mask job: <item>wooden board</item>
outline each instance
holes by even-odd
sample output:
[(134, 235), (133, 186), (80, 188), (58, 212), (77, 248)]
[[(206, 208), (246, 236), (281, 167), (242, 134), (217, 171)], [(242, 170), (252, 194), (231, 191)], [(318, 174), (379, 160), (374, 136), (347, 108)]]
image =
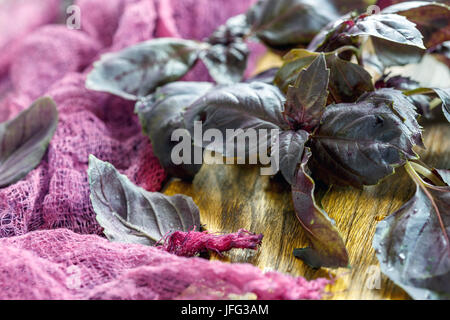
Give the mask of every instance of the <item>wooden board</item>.
[[(358, 190), (348, 187), (334, 187), (323, 200), (323, 207), (335, 221), (345, 241), (350, 257), (351, 269), (326, 270), (328, 269), (313, 270), (292, 255), (294, 248), (308, 246), (308, 241), (294, 213), (289, 185), (284, 180), (260, 175), (259, 168), (255, 166), (215, 165), (204, 165), (192, 183), (188, 183), (177, 180), (168, 183), (164, 192), (169, 195), (180, 193), (191, 196), (198, 205), (201, 212), (201, 220), (208, 231), (235, 232), (241, 228), (264, 234), (263, 244), (258, 251), (246, 250), (233, 250), (221, 257), (213, 253), (212, 258), (230, 262), (248, 262), (262, 269), (271, 269), (297, 276), (303, 276), (309, 279), (331, 275), (337, 276), (336, 283), (328, 288), (330, 292), (329, 299), (408, 299), (408, 295), (379, 272), (379, 266), (371, 245), (377, 222), (396, 210), (412, 196), (414, 188), (403, 169), (399, 169), (395, 175), (389, 177), (379, 185)], [(427, 164), (441, 168), (450, 168), (450, 126), (444, 121), (425, 125), (425, 143), (428, 150), (418, 150), (423, 159)]]

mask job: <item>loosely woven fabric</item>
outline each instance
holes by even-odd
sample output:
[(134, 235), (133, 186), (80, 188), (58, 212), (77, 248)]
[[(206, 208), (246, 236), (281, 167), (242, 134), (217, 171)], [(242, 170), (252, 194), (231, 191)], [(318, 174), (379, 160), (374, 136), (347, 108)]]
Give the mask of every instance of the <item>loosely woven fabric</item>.
[(33, 232), (23, 236), (0, 239), (0, 297), (10, 299), (200, 299), (219, 299), (230, 298), (234, 295), (240, 296), (250, 293), (261, 299), (317, 299), (328, 281), (323, 279), (309, 282), (302, 278), (295, 278), (275, 272), (264, 272), (249, 264), (230, 264), (218, 262), (212, 262), (199, 258), (185, 258), (161, 251), (157, 248), (139, 245), (112, 243), (97, 236), (76, 234), (66, 229)]
[[(87, 173), (89, 154), (111, 163), (136, 184), (150, 191), (159, 191), (166, 175), (153, 153), (149, 139), (143, 135), (137, 118), (133, 111), (133, 103), (111, 95), (87, 90), (84, 85), (87, 73), (101, 54), (120, 50), (130, 45), (157, 37), (177, 37), (203, 39), (228, 18), (245, 11), (254, 0), (75, 0), (82, 13), (81, 30), (72, 30), (63, 25), (63, 0), (0, 0), (0, 121), (11, 119), (41, 96), (51, 96), (55, 101), (59, 111), (59, 122), (56, 132), (40, 165), (19, 182), (0, 190), (0, 299), (157, 299), (224, 298), (251, 293), (262, 299), (315, 299), (320, 297), (327, 280), (308, 281), (275, 273), (263, 273), (251, 265), (213, 262), (198, 258), (184, 258), (176, 255), (193, 255), (206, 249), (219, 250), (237, 247), (250, 247), (261, 240), (241, 233), (218, 239), (208, 234), (172, 234), (171, 250), (137, 245), (111, 243), (102, 237), (102, 229), (97, 222), (89, 200), (89, 187)], [(184, 79), (201, 81), (211, 80), (201, 63)], [(183, 241), (191, 243), (191, 247), (183, 247)]]

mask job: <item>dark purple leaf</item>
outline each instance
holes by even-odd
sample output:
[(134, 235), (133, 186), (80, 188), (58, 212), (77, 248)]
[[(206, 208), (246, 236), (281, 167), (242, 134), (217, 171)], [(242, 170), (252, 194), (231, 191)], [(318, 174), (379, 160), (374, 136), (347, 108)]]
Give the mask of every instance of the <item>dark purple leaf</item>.
[[(281, 92), (275, 86), (260, 82), (253, 82), (249, 83), (240, 83), (232, 85), (219, 87), (209, 92), (191, 105), (186, 112), (185, 120), (187, 129), (194, 135), (194, 122), (202, 120), (202, 126), (203, 132), (209, 129), (216, 129), (220, 131), (226, 139), (220, 143), (216, 141), (211, 143), (201, 142), (202, 146), (194, 140), (195, 145), (201, 146), (209, 150), (217, 152), (226, 156), (234, 156), (236, 151), (235, 147), (238, 147), (235, 141), (240, 137), (245, 137), (245, 129), (266, 129), (268, 130), (281, 128), (288, 129), (282, 113), (285, 99)], [(246, 145), (246, 154), (253, 154), (260, 143), (266, 144), (270, 147), (271, 143), (267, 141), (268, 138), (261, 137), (256, 144)], [(226, 130), (236, 130), (234, 135), (226, 134)]]
[(191, 164), (174, 164), (171, 155), (173, 148), (178, 142), (171, 140), (172, 134), (176, 129), (185, 129), (184, 114), (188, 106), (204, 94), (213, 87), (211, 83), (195, 82), (174, 82), (157, 89), (155, 93), (139, 101), (136, 105), (136, 112), (139, 117), (141, 125), (145, 134), (149, 137), (152, 144), (154, 154), (157, 156), (164, 169), (170, 174), (176, 177), (188, 180), (192, 179), (201, 168), (201, 164), (194, 164), (193, 156), (197, 147), (192, 146), (191, 155)]
[(352, 11), (358, 10), (362, 12), (365, 11), (370, 3), (364, 0), (260, 0), (257, 4), (252, 7), (247, 14), (249, 23), (252, 27), (253, 33), (267, 45), (273, 48), (280, 49), (285, 49), (294, 47), (300, 44), (308, 44), (319, 31), (329, 23), (338, 19), (340, 15)]
[(50, 97), (45, 97), (37, 100), (27, 109), (19, 114), (16, 118), (0, 124), (0, 187), (5, 187), (18, 181), (23, 178), (40, 163), (55, 132), (58, 121), (58, 112), (54, 102)]
[(429, 47), (433, 47), (445, 41), (450, 40), (450, 7), (446, 4), (423, 2), (425, 1), (411, 1), (391, 6), (383, 10), (382, 13), (397, 14), (405, 17), (410, 21), (416, 24), (417, 29), (421, 32), (424, 37), (425, 46)]
[(242, 38), (249, 32), (245, 15), (239, 15), (228, 20), (226, 24), (219, 27), (207, 41), (211, 46), (200, 54), (200, 58), (208, 69), (210, 74), (215, 81), (220, 84), (229, 84), (241, 81), (246, 68), (249, 51), (247, 45)]
[(201, 59), (207, 68), (209, 73), (216, 83), (221, 84), (229, 84), (241, 81), (247, 65), (247, 59), (249, 52), (246, 44), (243, 41), (237, 40), (232, 43), (225, 45), (217, 44), (212, 46), (201, 55)]
[(169, 82), (176, 81), (188, 72), (197, 60), (199, 53), (202, 48), (200, 43), (194, 41), (171, 38), (159, 38), (140, 43), (124, 49), (119, 52), (109, 53), (102, 56), (100, 60), (94, 63), (94, 69), (89, 73), (86, 83), (87, 88), (93, 90), (106, 92), (120, 96), (126, 99), (135, 100), (144, 97), (153, 92), (156, 88)]
[(450, 170), (440, 170), (436, 171), (446, 186), (434, 186), (424, 181), (412, 168), (407, 166), (407, 170), (412, 177), (416, 184), (416, 190), (414, 196), (397, 211), (378, 224), (373, 242), (377, 257), (380, 262), (382, 272), (403, 289), (414, 299), (450, 299), (450, 246), (449, 242), (450, 232)]
[(160, 240), (171, 231), (191, 231), (195, 227), (200, 228), (200, 221), (199, 210), (191, 198), (183, 195), (167, 196), (157, 192), (149, 192), (135, 185), (125, 176), (121, 174), (109, 163), (100, 160), (91, 155), (89, 159), (89, 167), (88, 171), (91, 194), (90, 198), (97, 220), (104, 229), (104, 233), (110, 241), (152, 245)]
[(369, 92), (374, 90), (374, 88), (371, 75), (362, 67), (358, 65), (339, 58), (338, 54), (330, 53), (326, 55), (327, 65), (330, 70), (330, 79), (329, 86), (330, 98), (334, 103), (349, 102), (354, 102), (364, 93)]
[(280, 170), (286, 180), (289, 184), (293, 184), (297, 170), (302, 158), (305, 144), (309, 137), (308, 132), (302, 130), (296, 131), (285, 131), (280, 134), (279, 139), (279, 162)]
[(282, 67), (278, 71), (275, 77), (274, 82), (282, 91), (286, 93), (290, 85), (294, 85), (298, 76), (301, 71), (309, 66), (319, 55), (319, 53), (314, 52), (302, 49), (293, 49), (282, 58), (284, 62)]
[(421, 130), (415, 118), (417, 116), (414, 105), (398, 91), (390, 89), (384, 89), (362, 96), (356, 103), (331, 105), (326, 108), (319, 127), (312, 137), (311, 149), (314, 155), (311, 162), (314, 166), (314, 174), (327, 182), (358, 187), (377, 184), (380, 180), (394, 172), (395, 167), (402, 165), (409, 159), (416, 159), (417, 156), (413, 150), (413, 145), (422, 145)]
[(339, 17), (337, 10), (327, 0), (317, 0), (313, 1), (307, 0), (279, 0), (275, 1), (269, 0), (260, 0), (247, 12), (247, 19), (253, 33), (263, 42), (268, 46), (277, 48), (282, 47), (291, 47), (302, 43), (307, 44), (325, 25)]
[(292, 129), (300, 128), (311, 129), (317, 125), (324, 110), (328, 99), (328, 87), (330, 72), (327, 68), (324, 55), (320, 54), (308, 67), (300, 72), (294, 85), (288, 88), (287, 99), (285, 107), (284, 114)]
[(314, 197), (315, 185), (314, 181), (307, 172), (307, 165), (308, 161), (311, 156), (311, 152), (306, 149), (295, 179), (292, 189), (293, 202), (297, 217), (305, 230), (311, 242), (311, 247), (294, 250), (294, 255), (302, 260), (307, 264), (314, 268), (325, 267), (335, 268), (340, 267), (347, 267), (349, 264), (348, 254), (343, 240), (333, 221), (328, 216)]

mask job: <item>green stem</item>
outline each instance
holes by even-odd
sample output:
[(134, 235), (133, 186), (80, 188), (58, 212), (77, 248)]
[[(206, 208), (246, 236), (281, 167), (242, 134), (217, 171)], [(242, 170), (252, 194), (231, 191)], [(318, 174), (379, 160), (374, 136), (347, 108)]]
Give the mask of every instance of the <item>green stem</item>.
[(432, 110), (437, 107), (441, 105), (442, 104), (442, 100), (440, 98), (436, 98), (432, 100), (429, 105), (430, 110)]
[(355, 47), (350, 45), (346, 45), (346, 46), (341, 47), (329, 53), (332, 54), (340, 54), (346, 51), (352, 51), (357, 55), (359, 55), (361, 50)]
[(414, 171), (418, 173), (428, 179), (432, 182), (437, 186), (445, 186), (445, 184), (429, 169), (415, 162), (408, 162), (408, 163)]

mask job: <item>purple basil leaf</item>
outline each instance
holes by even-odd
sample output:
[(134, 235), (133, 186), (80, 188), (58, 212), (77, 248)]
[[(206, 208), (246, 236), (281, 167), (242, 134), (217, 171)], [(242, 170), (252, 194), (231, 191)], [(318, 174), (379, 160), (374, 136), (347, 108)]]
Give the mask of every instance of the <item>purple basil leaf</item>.
[(121, 174), (109, 163), (100, 160), (91, 155), (89, 159), (89, 167), (88, 171), (91, 194), (90, 198), (97, 220), (104, 229), (104, 234), (112, 241), (153, 245), (171, 231), (191, 231), (195, 227), (200, 227), (200, 221), (199, 210), (191, 198), (183, 195), (167, 196), (157, 192), (149, 192), (135, 185), (125, 176)]
[(169, 82), (176, 81), (187, 73), (192, 67), (196, 61), (202, 46), (200, 43), (194, 41), (171, 38), (160, 38), (143, 42), (124, 49), (118, 52), (104, 54), (99, 61), (95, 62), (93, 70), (89, 74), (86, 81), (86, 86), (88, 89), (106, 92), (117, 95), (130, 100), (137, 100), (153, 92), (156, 88)]
[(415, 118), (417, 115), (414, 105), (398, 91), (390, 89), (384, 89), (364, 95), (355, 103), (331, 105), (327, 107), (321, 120), (321, 124), (312, 137), (311, 149), (314, 155), (312, 162), (314, 166), (314, 174), (327, 182), (358, 187), (377, 184), (382, 178), (394, 173), (395, 167), (402, 165), (409, 159), (416, 159), (417, 156), (413, 150), (413, 145), (422, 145), (421, 130)]
[(337, 10), (327, 0), (278, 0), (274, 1), (270, 0), (260, 0), (247, 12), (247, 19), (252, 31), (262, 42), (271, 47), (278, 48), (295, 46), (302, 43), (307, 44), (325, 25), (339, 17)]
[(200, 58), (207, 68), (212, 78), (219, 84), (229, 84), (241, 81), (246, 68), (249, 51), (247, 46), (243, 38), (249, 31), (245, 15), (239, 15), (228, 20), (226, 24), (219, 27), (207, 41), (211, 46), (200, 54)]
[(303, 130), (296, 131), (285, 131), (280, 134), (279, 139), (279, 162), (280, 170), (282, 174), (288, 183), (292, 185), (295, 179), (295, 174), (301, 161), (303, 154), (305, 144), (309, 137), (309, 133)]
[[(364, 68), (358, 65), (342, 59), (334, 52), (325, 53), (326, 64), (330, 72), (329, 86), (328, 90), (330, 94), (329, 98), (333, 102), (337, 103), (346, 102), (355, 102), (363, 93), (374, 90), (371, 76)], [(290, 85), (294, 85), (299, 72), (310, 65), (320, 53), (312, 52), (301, 49), (294, 49), (284, 57), (285, 62), (279, 71), (274, 82), (286, 93)]]
[(426, 299), (450, 299), (450, 245), (448, 241), (450, 234), (450, 170), (437, 170), (446, 186), (439, 187), (430, 185), (420, 180), (416, 180), (416, 190), (414, 196), (396, 212), (385, 219), (378, 224), (374, 238), (373, 245), (383, 273), (408, 293), (412, 298), (421, 300)]
[[(174, 146), (179, 143), (171, 140), (172, 133), (176, 130), (185, 128), (184, 118), (184, 114), (188, 106), (208, 91), (213, 87), (211, 83), (197, 82), (173, 82), (157, 89), (155, 93), (139, 101), (136, 105), (136, 112), (139, 116), (140, 122), (144, 132), (149, 138), (152, 143), (153, 151), (158, 158), (164, 169), (170, 174), (179, 178), (188, 180), (192, 179), (201, 168), (201, 164), (194, 164), (193, 159), (191, 164), (185, 164), (177, 165), (172, 162), (171, 153)], [(197, 147), (193, 146), (191, 153), (193, 156)]]
[(327, 67), (324, 55), (320, 54), (308, 67), (300, 72), (294, 85), (288, 88), (287, 98), (284, 113), (292, 129), (299, 127), (304, 128), (307, 130), (315, 127), (318, 123), (327, 103), (328, 95), (328, 86), (330, 75), (330, 71)]
[(295, 180), (292, 186), (292, 194), (294, 207), (297, 217), (305, 230), (311, 242), (311, 248), (295, 249), (293, 254), (302, 260), (313, 268), (326, 267), (334, 268), (339, 267), (347, 267), (349, 263), (349, 257), (343, 240), (333, 221), (328, 216), (314, 197), (315, 185), (314, 181), (307, 172), (307, 163), (312, 154), (307, 148), (297, 172)]
[(326, 54), (327, 66), (330, 70), (330, 74), (329, 91), (331, 100), (336, 103), (347, 102), (354, 102), (365, 92), (373, 91), (374, 89), (371, 76), (363, 67), (340, 58), (337, 54), (330, 53)]
[[(212, 90), (192, 104), (188, 109), (185, 116), (186, 127), (194, 137), (194, 121), (202, 121), (202, 128), (203, 132), (209, 129), (216, 129), (223, 133), (223, 136), (227, 138), (222, 143), (215, 141), (209, 144), (203, 141), (201, 146), (196, 140), (194, 143), (209, 150), (217, 152), (226, 156), (235, 156), (238, 145), (233, 141), (245, 135), (245, 129), (267, 129), (269, 134), (271, 129), (288, 128), (284, 120), (283, 113), (284, 97), (277, 87), (261, 82), (252, 82), (250, 83), (240, 83), (227, 86), (222, 86)], [(253, 154), (261, 143), (270, 147), (271, 142), (268, 142), (269, 136), (265, 136), (259, 138), (257, 144), (246, 145), (246, 154)], [(237, 131), (233, 136), (226, 134), (226, 130), (235, 130), (242, 129), (242, 131)], [(234, 146), (234, 148), (226, 147), (228, 146)]]
[(329, 23), (338, 19), (340, 15), (356, 10), (365, 11), (368, 5), (367, 1), (363, 0), (260, 0), (257, 4), (252, 7), (247, 14), (249, 24), (252, 26), (252, 31), (267, 45), (276, 49), (286, 49), (290, 47), (294, 47), (300, 44), (308, 44), (319, 31)]
[(400, 15), (405, 17), (410, 21), (416, 24), (417, 29), (421, 32), (424, 37), (424, 42), (427, 47), (433, 47), (445, 41), (450, 40), (450, 8), (448, 5), (439, 3), (432, 3), (421, 1), (412, 1), (394, 5), (384, 9), (381, 13), (391, 13)]
[(5, 187), (14, 183), (25, 177), (29, 172), (39, 165), (55, 132), (58, 121), (58, 112), (54, 101), (48, 97), (44, 97), (35, 101), (29, 108), (22, 112), (15, 118), (0, 124), (0, 187)]
[(293, 49), (283, 57), (284, 62), (282, 66), (278, 71), (275, 77), (274, 82), (283, 92), (287, 93), (289, 86), (293, 86), (295, 83), (299, 73), (304, 69), (308, 67), (319, 55), (319, 53), (314, 52), (302, 49)]
[(247, 60), (249, 52), (246, 44), (241, 40), (235, 40), (235, 41), (226, 45), (218, 44), (214, 45), (204, 52), (200, 57), (207, 68), (209, 73), (216, 83), (221, 84), (229, 84), (241, 81), (247, 65)]

